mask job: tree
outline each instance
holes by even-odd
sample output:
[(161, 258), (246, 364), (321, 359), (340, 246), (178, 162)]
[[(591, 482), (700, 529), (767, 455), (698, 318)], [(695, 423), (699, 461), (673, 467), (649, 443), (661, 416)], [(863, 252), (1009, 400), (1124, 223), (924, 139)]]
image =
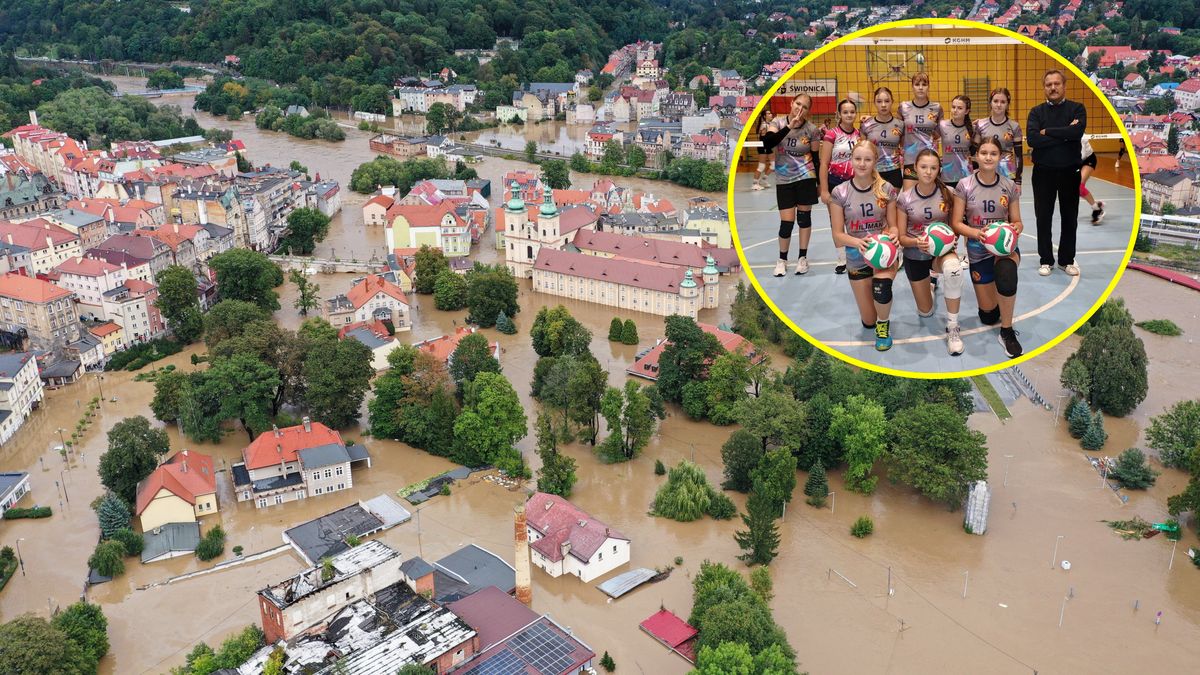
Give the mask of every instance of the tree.
[(625, 163), (625, 153), (622, 145), (614, 140), (610, 140), (605, 145), (600, 163), (601, 171), (607, 173), (615, 173), (617, 168), (621, 165)]
[(502, 264), (491, 266), (476, 263), (473, 269), (467, 272), (467, 296), (468, 320), (483, 327), (491, 327), (501, 310), (511, 317), (521, 311), (517, 302), (518, 290), (517, 283), (506, 266)]
[(639, 145), (631, 145), (626, 154), (626, 164), (635, 169), (639, 169), (645, 166), (647, 157), (645, 152)]
[(571, 490), (577, 479), (575, 474), (576, 464), (575, 460), (562, 454), (558, 451), (554, 432), (548, 415), (543, 413), (538, 416), (537, 449), (542, 465), (538, 472), (538, 480), (537, 487), (539, 491), (557, 495), (565, 498), (569, 496)]
[(614, 660), (606, 650), (600, 660), (601, 666), (608, 672), (612, 672), (617, 668)]
[(731, 517), (734, 512), (724, 513), (724, 508), (716, 506), (725, 497), (713, 489), (709, 484), (703, 470), (688, 460), (684, 460), (668, 472), (668, 480), (657, 490), (651, 509), (651, 515), (668, 518), (681, 522), (690, 522), (700, 518), (707, 514), (720, 519)]
[(372, 356), (370, 348), (355, 339), (341, 340), (319, 339), (310, 348), (303, 366), (306, 385), (305, 399), (313, 418), (335, 429), (345, 428), (358, 419), (360, 409), (374, 372), (371, 362)]
[(430, 105), (426, 113), (426, 131), (430, 134), (441, 134), (454, 131), (462, 118), (462, 114), (451, 105), (444, 103), (435, 103)]
[[(569, 420), (585, 427), (583, 439), (595, 447), (599, 429), (599, 420), (602, 398), (607, 387), (607, 375), (596, 359), (589, 355), (579, 358), (579, 366), (572, 370), (566, 384), (566, 408)], [(651, 414), (661, 417), (664, 415), (656, 415), (651, 402)]]
[(271, 318), (269, 312), (250, 302), (226, 299), (214, 305), (204, 317), (205, 341), (210, 349), (214, 349), (224, 340), (242, 336), (256, 322), (267, 321)]
[(565, 160), (544, 160), (541, 165), (541, 181), (547, 188), (560, 190), (569, 189), (571, 185), (568, 163)]
[(160, 68), (151, 73), (147, 80), (146, 85), (147, 89), (155, 90), (176, 89), (180, 89), (185, 86), (184, 79), (178, 73), (166, 68)]
[(609, 341), (621, 341), (623, 334), (623, 324), (620, 318), (614, 316), (610, 323), (610, 326), (608, 336)]
[(213, 526), (209, 531), (204, 534), (195, 551), (197, 558), (203, 561), (207, 561), (212, 560), (220, 556), (224, 551), (226, 535), (222, 527), (218, 524)]
[(183, 266), (173, 265), (162, 270), (156, 277), (159, 295), (155, 303), (171, 331), (179, 341), (188, 344), (199, 338), (203, 330), (203, 318), (200, 311), (196, 280), (192, 272)]
[(396, 675), (436, 675), (436, 673), (429, 667), (417, 664), (407, 664), (398, 671)]
[(748, 396), (746, 390), (750, 383), (750, 359), (740, 352), (724, 352), (714, 360), (709, 370), (706, 391), (706, 401), (707, 415), (714, 424), (724, 425), (734, 422), (734, 405)]
[(810, 471), (809, 476), (805, 484), (804, 493), (809, 499), (807, 500), (809, 504), (820, 508), (823, 504), (829, 493), (827, 475), (823, 463), (818, 459)]
[(621, 343), (628, 345), (638, 345), (638, 334), (636, 325), (632, 319), (627, 319), (623, 326), (621, 337)]
[(90, 656), (85, 654), (78, 644), (61, 630), (40, 617), (27, 614), (0, 625), (0, 672), (16, 675), (40, 675), (46, 673), (82, 673), (95, 672), (95, 666)]
[(682, 402), (683, 388), (688, 382), (703, 380), (707, 367), (724, 349), (715, 336), (700, 329), (692, 318), (679, 315), (670, 315), (665, 320), (665, 334), (667, 343), (659, 359), (659, 378), (656, 385), (666, 401)]
[(422, 245), (415, 255), (413, 288), (417, 293), (428, 294), (435, 292), (437, 279), (443, 270), (449, 271), (449, 266), (441, 249)]
[(1068, 416), (1069, 432), (1075, 438), (1082, 438), (1090, 427), (1092, 420), (1092, 413), (1086, 402), (1081, 399), (1077, 399), (1069, 408)]
[(438, 272), (434, 285), (434, 304), (436, 309), (444, 311), (454, 311), (462, 309), (466, 304), (467, 281), (464, 276), (456, 273), (447, 267)]
[(141, 554), (144, 547), (144, 541), (143, 536), (126, 527), (115, 532), (112, 539), (120, 542), (124, 549), (126, 556), (137, 556)]
[(481, 372), (465, 387), (464, 410), (454, 422), (454, 433), (456, 446), (454, 460), (471, 467), (492, 464), (515, 476), (528, 472), (515, 444), (527, 435), (527, 418), (523, 407), (510, 382), (501, 373)]
[(1167, 145), (1168, 154), (1173, 156), (1179, 152), (1179, 134), (1178, 125), (1172, 123), (1169, 127)]
[(735, 532), (734, 538), (743, 552), (738, 558), (751, 565), (768, 565), (777, 555), (780, 542), (780, 536), (775, 520), (779, 514), (774, 505), (766, 495), (756, 492), (752, 492), (747, 502), (747, 513), (742, 516), (742, 521), (748, 529)]
[(315, 248), (315, 243), (323, 241), (328, 232), (331, 218), (315, 208), (301, 207), (293, 210), (288, 216), (286, 233), (281, 243), (281, 247), (291, 255), (311, 255)]
[(383, 185), (395, 186), (399, 194), (407, 194), (416, 182), (429, 179), (444, 179), (450, 177), (450, 170), (442, 158), (418, 157), (402, 161), (386, 156), (380, 156), (359, 166), (352, 172), (350, 186), (353, 191), (369, 195)]
[(965, 501), (970, 483), (987, 478), (987, 436), (966, 426), (965, 420), (952, 408), (944, 404), (921, 404), (903, 414), (894, 417), (891, 423), (890, 446), (886, 459), (889, 479), (911, 486), (930, 499), (942, 502), (954, 509)]
[(309, 311), (320, 307), (320, 298), (318, 294), (320, 290), (320, 286), (311, 282), (305, 274), (298, 270), (293, 269), (289, 273), (289, 280), (296, 285), (298, 293), (297, 298), (294, 302), (294, 307), (299, 310), (302, 316), (307, 316)]
[(1163, 413), (1152, 418), (1146, 433), (1149, 447), (1158, 451), (1160, 460), (1164, 466), (1189, 470), (1200, 446), (1200, 400), (1178, 401)]
[(569, 163), (570, 170), (580, 173), (586, 173), (592, 171), (592, 165), (585, 155), (580, 152), (574, 152), (570, 158)]
[(736, 422), (759, 439), (764, 452), (771, 446), (796, 447), (806, 426), (804, 407), (787, 392), (772, 388), (765, 390), (761, 396), (754, 399), (746, 398), (734, 404), (733, 415)]
[(413, 360), (410, 373), (401, 376), (398, 386), (400, 391), (398, 403), (390, 408), (397, 431), (395, 438), (439, 456), (450, 456), (454, 451), (454, 425), (459, 412), (454, 386), (441, 359), (424, 352), (417, 352)]
[(655, 428), (655, 419), (651, 409), (649, 398), (644, 391), (636, 382), (626, 381), (623, 391), (609, 386), (601, 398), (600, 410), (608, 425), (610, 434), (601, 445), (599, 449), (602, 460), (608, 462), (626, 461), (633, 458), (648, 442)]
[(591, 332), (573, 317), (564, 306), (560, 305), (553, 308), (544, 307), (539, 310), (530, 329), (530, 335), (534, 351), (540, 356), (574, 356), (590, 353)]
[(208, 370), (202, 384), (207, 395), (221, 402), (217, 420), (237, 419), (242, 425), (250, 440), (271, 426), (271, 405), (280, 382), (278, 371), (251, 354), (239, 353), (230, 357), (216, 359)]
[(529, 140), (525, 145), (524, 153), (527, 162), (535, 164), (537, 163), (537, 157), (538, 147), (537, 142), (533, 140)]
[(778, 448), (767, 453), (751, 473), (753, 487), (752, 492), (760, 495), (774, 508), (776, 514), (781, 515), (784, 505), (790, 501), (797, 482), (796, 473), (796, 459), (787, 448)]
[(128, 504), (135, 504), (137, 484), (155, 470), (159, 459), (169, 451), (169, 440), (165, 431), (152, 428), (148, 419), (139, 416), (122, 419), (107, 433), (108, 449), (100, 458), (99, 472), (102, 484)]
[(1096, 451), (1101, 450), (1107, 439), (1107, 434), (1103, 427), (1103, 417), (1101, 412), (1098, 412), (1093, 416), (1091, 424), (1088, 429), (1081, 438), (1081, 445), (1085, 450)]
[(109, 642), (107, 634), (107, 620), (100, 606), (79, 600), (54, 616), (51, 625), (61, 631), (69, 642), (73, 642), (79, 649), (86, 665), (81, 672), (94, 673), (100, 660), (109, 650)]
[(112, 538), (118, 531), (129, 527), (131, 520), (131, 515), (128, 506), (119, 498), (111, 492), (107, 492), (101, 499), (96, 510), (102, 538)]
[(247, 173), (253, 170), (253, 165), (243, 156), (240, 151), (235, 151), (236, 168), (239, 173)]
[(108, 577), (116, 577), (124, 574), (124, 564), (123, 559), (126, 553), (124, 546), (118, 541), (109, 539), (100, 542), (96, 547), (86, 563), (99, 574)]
[(511, 335), (516, 333), (517, 329), (513, 321), (502, 310), (496, 320), (496, 328), (500, 333)]
[(1110, 475), (1121, 483), (1126, 489), (1146, 489), (1153, 486), (1159, 473), (1151, 467), (1144, 453), (1139, 448), (1129, 448), (1121, 453)]
[(845, 474), (846, 489), (865, 494), (873, 492), (878, 477), (869, 475), (876, 460), (884, 453), (887, 430), (887, 422), (883, 407), (861, 395), (849, 396), (845, 404), (839, 404), (834, 407), (830, 432), (845, 449), (845, 459), (849, 465)]
[(218, 287), (223, 300), (240, 300), (252, 303), (267, 311), (274, 311), (280, 308), (277, 295), (273, 289), (283, 283), (283, 276), (280, 268), (261, 253), (242, 248), (234, 248), (211, 257), (208, 264), (216, 273)]
[(744, 429), (738, 429), (723, 443), (721, 451), (724, 468), (724, 481), (722, 485), (723, 489), (749, 492), (753, 484), (751, 473), (758, 465), (763, 455), (760, 439), (754, 434)]
[(491, 345), (486, 337), (480, 333), (472, 333), (462, 338), (450, 358), (449, 372), (452, 379), (456, 384), (461, 392), (466, 383), (475, 379), (478, 374), (482, 372), (499, 373), (502, 367), (493, 355)]
[(1089, 399), (1091, 384), (1091, 374), (1086, 365), (1082, 361), (1068, 359), (1063, 368), (1060, 378), (1060, 384), (1066, 389), (1082, 400), (1078, 401), (1086, 406), (1085, 401)]

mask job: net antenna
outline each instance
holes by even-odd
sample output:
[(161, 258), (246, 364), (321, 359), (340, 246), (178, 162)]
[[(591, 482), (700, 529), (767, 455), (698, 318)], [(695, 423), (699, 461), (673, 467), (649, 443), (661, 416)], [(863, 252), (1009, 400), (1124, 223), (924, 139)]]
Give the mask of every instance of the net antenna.
[(909, 47), (893, 44), (883, 46), (868, 46), (866, 51), (867, 71), (873, 87), (888, 81), (902, 81), (909, 80), (914, 74), (925, 70), (925, 55), (921, 46), (915, 45)]

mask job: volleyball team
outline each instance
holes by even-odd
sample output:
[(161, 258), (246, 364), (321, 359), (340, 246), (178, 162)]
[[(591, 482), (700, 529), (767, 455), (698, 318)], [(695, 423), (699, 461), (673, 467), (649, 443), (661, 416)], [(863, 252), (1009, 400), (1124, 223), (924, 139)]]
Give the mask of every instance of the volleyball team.
[[(887, 351), (893, 344), (890, 321), (894, 279), (902, 266), (923, 319), (935, 315), (935, 289), (943, 288), (947, 350), (953, 356), (965, 352), (958, 316), (968, 270), (983, 325), (1000, 325), (999, 340), (1010, 359), (1023, 353), (1012, 325), (1018, 286), (1019, 247), (1000, 257), (983, 246), (983, 230), (992, 223), (1008, 223), (1018, 240), (1023, 228), (1019, 204), (1023, 167), (1021, 126), (1007, 115), (1012, 95), (1003, 87), (989, 93), (989, 116), (972, 121), (970, 97), (954, 96), (947, 112), (929, 97), (930, 82), (927, 73), (918, 73), (911, 79), (912, 95), (895, 110), (895, 98), (886, 86), (874, 91), (875, 115), (861, 117), (856, 103), (848, 99), (838, 102), (836, 125), (822, 130), (809, 119), (811, 98), (804, 93), (793, 98), (789, 113), (764, 122), (759, 131), (764, 153), (774, 153), (777, 203), (780, 214), (779, 253), (773, 276), (785, 277), (793, 230), (798, 229), (798, 254), (793, 274), (807, 274), (813, 205), (819, 200), (828, 206), (834, 243), (839, 249), (836, 273), (848, 275), (864, 330), (874, 331), (876, 350)], [(902, 255), (888, 269), (876, 269), (867, 263), (868, 237), (887, 232), (902, 248)], [(966, 269), (954, 244), (941, 256), (925, 231), (932, 223), (943, 223), (966, 242)], [(760, 162), (753, 189), (761, 189), (767, 166)], [(1103, 216), (1103, 203), (1093, 204), (1093, 225)]]

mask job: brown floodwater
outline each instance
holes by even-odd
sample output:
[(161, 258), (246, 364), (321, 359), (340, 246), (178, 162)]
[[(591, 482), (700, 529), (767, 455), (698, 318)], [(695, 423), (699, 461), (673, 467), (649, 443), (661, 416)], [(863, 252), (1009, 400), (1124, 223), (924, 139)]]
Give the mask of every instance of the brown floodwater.
[[(1061, 423), (1041, 409), (1020, 401), (1008, 423), (989, 415), (974, 415), (970, 423), (989, 437), (992, 509), (986, 536), (965, 535), (961, 516), (884, 480), (869, 498), (844, 491), (839, 473), (830, 476), (836, 510), (815, 510), (798, 499), (787, 511), (780, 555), (770, 567), (775, 580), (774, 614), (800, 656), (801, 667), (815, 673), (934, 672), (976, 673), (1161, 671), (1185, 673), (1194, 667), (1200, 635), (1200, 575), (1183, 553), (1198, 541), (1187, 531), (1169, 571), (1170, 544), (1162, 538), (1124, 542), (1098, 520), (1141, 516), (1156, 523), (1165, 518), (1165, 499), (1187, 483), (1181, 471), (1167, 471), (1151, 491), (1131, 494), (1126, 505), (1105, 488)], [(639, 631), (636, 624), (664, 606), (687, 618), (691, 604), (691, 577), (706, 558), (743, 570), (732, 536), (738, 521), (678, 523), (646, 515), (662, 478), (652, 475), (655, 458), (669, 465), (693, 458), (715, 484), (721, 477), (720, 447), (732, 430), (689, 421), (675, 410), (640, 457), (628, 463), (603, 466), (585, 446), (563, 448), (579, 462), (579, 479), (571, 500), (632, 538), (632, 566), (666, 566), (680, 555), (685, 562), (671, 577), (612, 602), (591, 586), (534, 572), (533, 608), (570, 627), (598, 653), (608, 650), (623, 672), (683, 674), (689, 666)], [(0, 545), (20, 542), (28, 576), (17, 575), (0, 594), (0, 621), (77, 600), (99, 529), (88, 503), (102, 492), (94, 466), (105, 447), (104, 432), (125, 416), (149, 413), (153, 385), (120, 373), (104, 375), (105, 403), (68, 468), (53, 450), (60, 426), (70, 429), (101, 384), (95, 377), (47, 394), (46, 402), (0, 452), (0, 469), (30, 471), (35, 492), (22, 503), (54, 506), (51, 519), (6, 521), (0, 527)], [(102, 662), (103, 673), (161, 673), (180, 663), (195, 641), (217, 642), (258, 618), (254, 591), (302, 568), (291, 552), (205, 576), (158, 586), (173, 576), (211, 566), (188, 556), (147, 566), (131, 560), (124, 576), (87, 592), (109, 617), (110, 654)], [(454, 466), (397, 442), (364, 439), (353, 427), (344, 436), (365, 442), (373, 457), (373, 468), (356, 470), (354, 490), (263, 510), (234, 502), (226, 473), (219, 473), (220, 523), (229, 532), (227, 550), (242, 544), (248, 553), (276, 547), (285, 528), (361, 499), (396, 490)], [(512, 561), (511, 510), (525, 495), (476, 478), (423, 505), (419, 518), (380, 535), (404, 554), (436, 558), (475, 542)], [(1147, 401), (1126, 420), (1107, 420), (1109, 455), (1136, 443), (1147, 420), (1188, 391), (1178, 383), (1198, 374), (1193, 336), (1200, 335), (1200, 321), (1192, 314), (1171, 317), (1187, 331), (1179, 339), (1143, 335), (1151, 355), (1151, 391)], [(522, 288), (517, 336), (484, 331), (502, 344), (502, 364), (532, 418), (536, 409), (527, 392), (535, 360), (527, 330), (538, 308), (561, 300)], [(308, 143), (234, 122), (253, 152), (275, 151), (283, 164), (289, 146), (315, 171), (323, 159), (346, 176), (358, 159), (346, 144)], [(1118, 288), (1139, 320), (1166, 316), (1160, 308), (1196, 307), (1195, 293), (1131, 272)], [(593, 350), (618, 385), (638, 348), (606, 342), (611, 311), (567, 300), (569, 311), (593, 331)], [(413, 341), (446, 333), (462, 323), (465, 312), (436, 312), (428, 297), (416, 297), (415, 328), (401, 339)], [(232, 429), (219, 444), (191, 443), (169, 426), (172, 450), (190, 448), (213, 454), (222, 469), (237, 460), (247, 437)], [(1048, 397), (1056, 393), (1058, 370), (1075, 345), (1066, 343), (1024, 367)], [(662, 333), (662, 318), (636, 313), (643, 348)], [(324, 296), (345, 291), (354, 275), (315, 275)], [(295, 287), (283, 286), (279, 322), (293, 328), (302, 320), (291, 306)], [(849, 525), (864, 513), (875, 518), (876, 533), (863, 541), (848, 536)], [(199, 345), (161, 362), (188, 371)], [(729, 284), (720, 310), (701, 313), (701, 321), (727, 322)], [(65, 480), (71, 503), (59, 509), (54, 480)], [(355, 232), (341, 231), (339, 242), (363, 241), (361, 215)], [(1059, 534), (1058, 558), (1072, 561), (1070, 572), (1049, 564)], [(532, 437), (519, 444), (533, 464)], [(483, 245), (478, 257), (493, 260), (496, 251)]]

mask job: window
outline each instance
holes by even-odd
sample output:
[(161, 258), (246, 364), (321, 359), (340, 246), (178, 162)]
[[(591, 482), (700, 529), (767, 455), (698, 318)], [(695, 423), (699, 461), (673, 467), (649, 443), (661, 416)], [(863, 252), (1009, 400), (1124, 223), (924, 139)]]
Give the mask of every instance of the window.
[(603, 552), (599, 552), (598, 555), (598, 561), (602, 561), (603, 559)]
[(265, 498), (259, 498), (257, 503), (259, 508), (263, 508), (267, 506), (267, 499)]
[(327, 467), (324, 471), (324, 477), (328, 479), (332, 477), (332, 469), (328, 468)]
[(336, 489), (339, 490), (345, 489), (345, 484), (343, 483), (338, 483)]
[(320, 487), (316, 487), (315, 489), (314, 487), (314, 495), (318, 496), (322, 494), (324, 490)]
[(344, 469), (342, 466), (338, 466), (335, 470), (335, 474), (339, 476), (343, 475), (344, 471)]
[(282, 504), (284, 500), (284, 496), (280, 494), (281, 495), (275, 495), (275, 505)]
[(320, 471), (318, 470), (312, 472), (312, 480), (316, 480), (320, 478)]
[(614, 554), (617, 553), (618, 546), (616, 545), (614, 545), (613, 548), (613, 552)]

